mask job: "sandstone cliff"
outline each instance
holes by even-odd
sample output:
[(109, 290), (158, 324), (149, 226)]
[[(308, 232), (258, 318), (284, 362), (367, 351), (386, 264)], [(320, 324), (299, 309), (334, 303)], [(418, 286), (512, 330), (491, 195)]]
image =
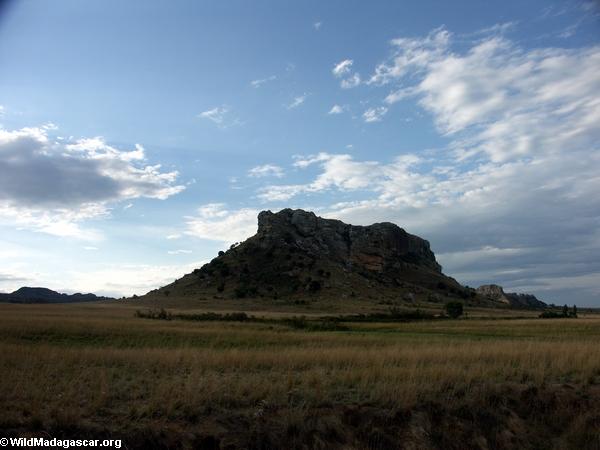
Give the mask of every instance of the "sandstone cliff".
[(258, 216), (258, 231), (256, 235), (220, 254), (209, 263), (167, 286), (149, 293), (146, 297), (153, 299), (164, 297), (194, 299), (262, 298), (271, 300), (316, 301), (323, 299), (345, 300), (349, 298), (379, 302), (398, 301), (412, 303), (424, 301), (443, 302), (453, 299), (459, 299), (472, 304), (493, 303), (477, 295), (473, 289), (463, 287), (455, 280), (443, 274), (428, 241), (408, 233), (393, 223), (379, 223), (368, 226), (353, 226), (337, 220), (320, 218), (313, 213), (301, 210), (285, 209), (279, 212), (263, 211)]
[(531, 294), (505, 293), (502, 287), (494, 284), (483, 285), (476, 289), (477, 293), (494, 301), (506, 304), (514, 308), (525, 308), (530, 309), (544, 308), (548, 305)]

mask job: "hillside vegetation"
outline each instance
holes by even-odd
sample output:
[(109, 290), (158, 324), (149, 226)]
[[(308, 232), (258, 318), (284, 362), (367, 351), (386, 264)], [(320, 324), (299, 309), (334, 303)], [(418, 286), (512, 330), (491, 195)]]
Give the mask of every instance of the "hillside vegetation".
[(377, 302), (401, 302), (407, 305), (426, 302), (439, 304), (452, 300), (459, 300), (473, 306), (504, 308), (542, 308), (546, 305), (537, 299), (504, 293), (500, 287), (480, 291), (464, 286), (443, 273), (427, 240), (407, 232), (393, 223), (378, 223), (367, 226), (350, 225), (337, 220), (318, 217), (314, 213), (302, 210), (284, 209), (278, 212), (264, 211), (258, 215), (258, 232), (243, 242), (232, 245), (227, 251), (222, 251), (210, 262), (166, 286), (148, 293), (142, 299), (166, 306), (174, 298), (187, 302), (190, 308), (208, 299), (221, 299), (224, 303), (237, 299), (261, 299), (266, 306), (282, 300), (292, 300), (315, 304), (316, 308), (323, 309), (322, 304), (332, 300), (341, 307), (357, 298)]

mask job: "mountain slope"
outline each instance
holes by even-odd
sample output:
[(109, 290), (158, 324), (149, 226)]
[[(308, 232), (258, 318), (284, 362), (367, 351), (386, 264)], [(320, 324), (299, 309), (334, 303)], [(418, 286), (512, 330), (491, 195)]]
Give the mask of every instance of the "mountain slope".
[(209, 263), (169, 285), (149, 293), (144, 297), (150, 299), (169, 297), (186, 298), (190, 300), (212, 298), (255, 298), (317, 301), (324, 298), (344, 299), (349, 297), (382, 301), (429, 301), (440, 302), (458, 298), (472, 304), (491, 305), (503, 304), (480, 296), (472, 289), (461, 286), (457, 281), (443, 274), (427, 241), (406, 231), (392, 223), (379, 223), (368, 226), (354, 226), (335, 220), (317, 217), (313, 212), (285, 209), (277, 213), (263, 211), (258, 216), (258, 231), (256, 235), (220, 254)]
[(111, 298), (105, 297), (99, 297), (91, 293), (85, 294), (78, 293), (70, 295), (54, 291), (46, 288), (36, 287), (21, 287), (21, 288), (11, 293), (5, 294), (0, 294), (0, 302), (19, 303), (65, 303), (84, 302), (106, 300), (112, 300)]

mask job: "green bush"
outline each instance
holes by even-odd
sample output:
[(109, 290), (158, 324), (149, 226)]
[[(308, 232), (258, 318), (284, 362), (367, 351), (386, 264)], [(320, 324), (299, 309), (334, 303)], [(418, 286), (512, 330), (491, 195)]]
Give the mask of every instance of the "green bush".
[(136, 310), (135, 315), (136, 317), (160, 320), (172, 320), (172, 316), (170, 312), (167, 311), (163, 308), (159, 309), (150, 309), (145, 312), (140, 310)]
[(574, 304), (570, 312), (567, 305), (564, 305), (560, 312), (555, 309), (551, 309), (543, 311), (539, 316), (539, 318), (577, 318), (577, 308)]
[(453, 301), (451, 302), (446, 303), (445, 307), (447, 315), (451, 318), (455, 319), (463, 315), (463, 304), (460, 302)]

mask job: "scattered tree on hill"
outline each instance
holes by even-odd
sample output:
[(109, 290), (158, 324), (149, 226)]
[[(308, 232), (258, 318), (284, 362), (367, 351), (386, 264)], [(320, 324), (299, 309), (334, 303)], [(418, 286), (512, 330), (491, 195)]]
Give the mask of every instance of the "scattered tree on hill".
[(451, 302), (446, 303), (445, 308), (447, 313), (449, 317), (455, 319), (459, 317), (463, 314), (463, 304), (460, 302), (455, 301), (451, 301)]
[(569, 314), (569, 310), (567, 305), (565, 304), (562, 309), (562, 313), (564, 317), (568, 317)]

